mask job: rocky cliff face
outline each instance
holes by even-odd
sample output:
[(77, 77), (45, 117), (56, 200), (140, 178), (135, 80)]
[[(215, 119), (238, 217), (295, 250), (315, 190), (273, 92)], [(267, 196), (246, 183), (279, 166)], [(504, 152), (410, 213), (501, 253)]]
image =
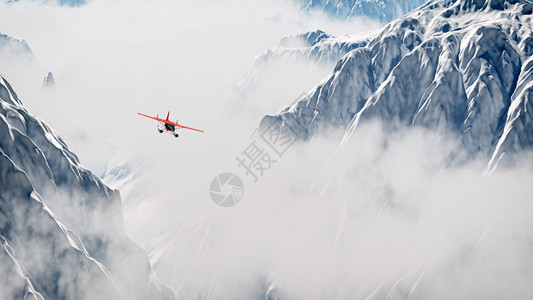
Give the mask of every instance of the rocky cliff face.
[(346, 128), (345, 140), (349, 138), (360, 123), (373, 119), (381, 120), (391, 128), (418, 126), (447, 131), (458, 136), (468, 153), (481, 153), (492, 158), (490, 166), (494, 166), (505, 151), (531, 148), (531, 113), (526, 109), (530, 105), (532, 33), (531, 22), (532, 4), (528, 1), (499, 1), (435, 0), (427, 3), (403, 18), (389, 24), (365, 46), (352, 50), (338, 62), (331, 76), (294, 105), (285, 109), (275, 116), (266, 116), (261, 123), (261, 128), (274, 122), (281, 131), (285, 125), (291, 127), (301, 139), (309, 139), (331, 127)]
[(304, 11), (312, 10), (314, 9), (322, 11), (335, 18), (346, 20), (355, 17), (363, 17), (384, 22), (389, 22), (400, 17), (426, 2), (422, 0), (300, 0), (296, 2), (302, 6)]
[[(45, 123), (29, 113), (23, 106), (13, 89), (5, 79), (1, 77), (0, 84), (0, 231), (2, 242), (2, 269), (11, 272), (14, 276), (2, 276), (1, 282), (10, 287), (13, 299), (28, 292), (36, 298), (53, 299), (94, 299), (98, 298), (129, 299), (171, 299), (175, 296), (171, 291), (161, 286), (151, 278), (151, 269), (145, 252), (129, 239), (123, 226), (120, 196), (118, 191), (111, 189), (100, 179), (81, 165), (75, 154), (70, 151), (58, 134)], [(17, 280), (17, 284), (10, 283)]]

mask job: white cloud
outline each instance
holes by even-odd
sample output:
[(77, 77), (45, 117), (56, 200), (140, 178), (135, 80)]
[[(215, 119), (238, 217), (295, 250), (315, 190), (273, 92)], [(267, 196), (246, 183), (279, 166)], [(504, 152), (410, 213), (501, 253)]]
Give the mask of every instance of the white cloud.
[[(533, 238), (530, 227), (532, 165), (481, 177), (484, 163), (475, 159), (465, 166), (447, 166), (449, 155), (457, 146), (449, 137), (419, 129), (396, 133), (384, 133), (376, 123), (362, 127), (351, 144), (330, 159), (335, 146), (330, 138), (318, 138), (310, 144), (296, 144), (255, 185), (237, 168), (232, 169), (247, 181), (244, 198), (235, 208), (223, 209), (208, 205), (208, 194), (193, 197), (193, 201), (207, 204), (197, 210), (188, 210), (177, 214), (175, 227), (162, 238), (168, 241), (158, 245), (174, 245), (173, 250), (161, 248), (155, 253), (169, 256), (158, 265), (158, 275), (167, 282), (173, 282), (185, 297), (195, 297), (206, 292), (224, 299), (248, 299), (272, 286), (281, 298), (303, 299), (392, 298), (445, 298), (464, 299), (509, 296), (517, 298), (532, 292), (527, 280), (531, 278), (531, 242)], [(334, 172), (322, 173), (324, 163)], [(308, 190), (313, 182), (317, 189)]]

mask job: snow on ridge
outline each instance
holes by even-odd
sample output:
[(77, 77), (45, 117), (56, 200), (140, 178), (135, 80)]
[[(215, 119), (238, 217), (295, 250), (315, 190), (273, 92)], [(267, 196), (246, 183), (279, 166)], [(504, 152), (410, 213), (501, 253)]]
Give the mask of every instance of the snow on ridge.
[(30, 62), (34, 60), (34, 56), (31, 49), (25, 40), (16, 37), (12, 37), (7, 35), (0, 32), (0, 55), (5, 57), (1, 58), (6, 60), (6, 57), (10, 59), (21, 59), (19, 60)]
[(303, 11), (316, 10), (321, 11), (336, 19), (348, 20), (354, 17), (365, 17), (383, 22), (389, 22), (402, 16), (419, 6), (423, 4), (426, 0), (341, 0), (299, 0), (295, 3), (299, 3)]
[(310, 32), (282, 38), (280, 42), (275, 47), (268, 49), (257, 57), (251, 72), (236, 84), (237, 89), (243, 88), (253, 80), (253, 76), (260, 71), (260, 68), (271, 60), (282, 58), (302, 57), (309, 60), (320, 61), (336, 61), (352, 50), (357, 48), (366, 46), (368, 42), (369, 37), (365, 36), (361, 38), (355, 37), (340, 37), (326, 33), (320, 30), (316, 30)]
[(336, 61), (350, 51), (357, 48), (366, 46), (371, 36), (360, 35), (356, 36), (337, 36), (332, 34), (328, 34), (321, 30), (317, 30), (282, 38), (276, 47), (268, 49), (256, 59), (258, 61), (265, 60), (274, 55), (283, 55), (292, 56), (296, 55), (305, 56), (310, 59), (319, 60), (329, 60)]
[[(335, 62), (354, 49), (366, 46), (369, 40), (373, 37), (373, 33), (362, 34), (357, 36), (337, 36), (326, 33), (321, 30), (316, 30), (296, 35), (282, 38), (279, 43), (256, 57), (252, 69), (241, 79), (236, 83), (228, 97), (229, 101), (233, 106), (238, 107), (248, 105), (255, 105), (262, 99), (256, 99), (257, 93), (253, 93), (267, 82), (272, 82), (264, 79), (272, 78), (270, 73), (286, 73), (287, 69), (292, 67), (291, 72), (292, 77), (298, 77), (300, 81), (308, 80), (313, 76), (317, 69), (328, 69), (335, 64)], [(302, 94), (303, 90), (297, 90), (295, 95)]]
[[(388, 24), (367, 46), (353, 50), (339, 61), (332, 74), (305, 97), (290, 107), (273, 116), (264, 116), (259, 128), (265, 128), (274, 122), (281, 131), (287, 126), (295, 130), (299, 138), (308, 139), (324, 131), (330, 126), (347, 128), (344, 141), (350, 138), (359, 122), (377, 118), (393, 127), (414, 125), (456, 132), (465, 148), (471, 153), (492, 154), (505, 126), (514, 118), (505, 118), (513, 100), (518, 97), (527, 105), (531, 89), (525, 88), (526, 94), (521, 97), (515, 93), (517, 82), (527, 83), (532, 80), (524, 72), (525, 65), (522, 61), (532, 53), (531, 2), (526, 0), (495, 0), (481, 1), (461, 0), (433, 0), (401, 19)], [(527, 125), (515, 127), (517, 136), (515, 150), (533, 147), (529, 132), (531, 125), (526, 117)]]

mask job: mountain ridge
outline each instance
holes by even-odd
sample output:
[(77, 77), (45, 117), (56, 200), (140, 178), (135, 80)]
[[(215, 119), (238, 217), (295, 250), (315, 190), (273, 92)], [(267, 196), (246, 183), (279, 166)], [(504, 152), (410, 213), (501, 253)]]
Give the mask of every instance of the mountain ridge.
[(381, 22), (389, 22), (402, 16), (425, 2), (424, 0), (415, 0), (411, 1), (407, 0), (300, 0), (296, 3), (300, 3), (303, 11), (318, 10), (323, 12), (336, 19), (348, 20), (354, 17), (364, 17), (380, 21)]
[(285, 125), (296, 130), (298, 137), (311, 140), (316, 134), (323, 133), (328, 126), (346, 128), (343, 141), (348, 140), (360, 122), (378, 118), (393, 128), (400, 126), (420, 126), (456, 132), (469, 153), (480, 153), (493, 158), (491, 166), (496, 164), (498, 154), (511, 142), (498, 141), (502, 136), (504, 128), (511, 126), (514, 130), (508, 129), (512, 134), (504, 137), (521, 136), (515, 140), (524, 143), (515, 148), (529, 148), (533, 145), (522, 128), (529, 132), (532, 125), (529, 118), (522, 118), (524, 124), (518, 128), (511, 125), (512, 116), (506, 117), (511, 104), (519, 95), (514, 93), (519, 81), (527, 93), (519, 99), (529, 99), (530, 65), (523, 60), (531, 51), (531, 1), (495, 1), (446, 0), (442, 1), (430, 1), (401, 19), (390, 23), (365, 46), (352, 50), (338, 62), (331, 76), (295, 104), (283, 110), (278, 115), (264, 117), (258, 127), (265, 128), (274, 122), (281, 131)]

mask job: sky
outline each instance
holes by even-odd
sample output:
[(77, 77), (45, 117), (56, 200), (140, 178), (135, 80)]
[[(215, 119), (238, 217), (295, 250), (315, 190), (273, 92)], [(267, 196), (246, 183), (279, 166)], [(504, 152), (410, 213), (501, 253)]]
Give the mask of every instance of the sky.
[[(318, 14), (302, 15), (284, 1), (255, 1), (235, 0), (213, 1), (93, 1), (83, 7), (71, 8), (32, 3), (0, 4), (0, 32), (25, 39), (35, 54), (35, 63), (23, 64), (0, 61), (1, 73), (14, 87), (25, 106), (59, 132), (84, 165), (102, 178), (112, 167), (121, 166), (135, 174), (128, 180), (108, 183), (122, 189), (125, 227), (130, 237), (151, 253), (157, 277), (177, 290), (184, 298), (249, 299), (268, 290), (290, 299), (404, 298), (489, 298), (495, 295), (512, 298), (531, 294), (531, 217), (531, 165), (482, 177), (484, 163), (474, 159), (464, 167), (446, 167), (446, 159), (456, 146), (453, 138), (425, 131), (383, 132), (379, 124), (367, 124), (341, 151), (337, 147), (342, 130), (306, 143), (293, 144), (256, 183), (239, 168), (235, 159), (253, 142), (262, 142), (253, 133), (263, 115), (276, 113), (282, 106), (291, 104), (304, 90), (309, 91), (332, 71), (332, 65), (296, 60), (270, 64), (260, 78), (265, 84), (250, 93), (246, 109), (235, 108), (228, 98), (235, 83), (253, 68), (254, 58), (286, 36), (317, 29), (340, 35), (354, 35), (379, 29), (380, 25), (367, 20), (333, 21)], [(214, 176), (229, 171), (241, 176), (245, 186), (243, 200), (233, 208), (220, 208), (211, 201), (208, 188)], [(155, 123), (136, 114), (164, 115), (167, 111), (182, 124), (206, 131), (202, 133), (181, 131), (179, 139), (157, 133)], [(56, 90), (43, 90), (40, 84), (48, 71), (54, 72)]]

